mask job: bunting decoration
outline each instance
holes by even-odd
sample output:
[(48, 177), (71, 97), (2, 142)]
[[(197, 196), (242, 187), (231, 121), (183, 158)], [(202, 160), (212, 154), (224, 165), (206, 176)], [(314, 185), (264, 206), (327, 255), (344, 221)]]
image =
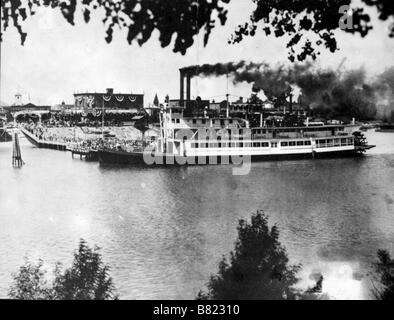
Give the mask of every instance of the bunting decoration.
[(115, 97), (118, 102), (122, 102), (124, 100), (124, 96), (118, 96), (116, 95)]
[(92, 108), (94, 104), (94, 100), (95, 100), (94, 96), (89, 96), (87, 97), (86, 98), (86, 102), (89, 108)]
[(128, 97), (130, 101), (131, 102), (135, 102), (136, 101), (136, 97), (134, 96), (130, 96)]
[(111, 96), (109, 96), (103, 95), (103, 100), (107, 102), (109, 102), (111, 100)]

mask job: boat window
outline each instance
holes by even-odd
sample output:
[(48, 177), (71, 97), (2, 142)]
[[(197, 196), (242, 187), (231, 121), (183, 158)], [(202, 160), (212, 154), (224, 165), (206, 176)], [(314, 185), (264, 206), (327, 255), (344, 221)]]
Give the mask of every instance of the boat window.
[(347, 143), (347, 139), (346, 138), (342, 138), (341, 140), (341, 144), (345, 145)]
[(294, 141), (290, 141), (289, 144), (289, 146), (295, 146), (296, 144), (296, 142)]
[(271, 145), (272, 148), (277, 148), (277, 142), (272, 142)]
[(297, 141), (297, 146), (303, 146), (304, 144), (304, 142), (302, 141)]
[(254, 142), (253, 145), (253, 147), (260, 147), (260, 143), (258, 142)]
[(225, 123), (225, 121), (224, 120), (220, 120), (220, 124), (223, 126)]
[(249, 148), (251, 147), (251, 143), (249, 142), (245, 142), (244, 145), (244, 147)]
[(262, 142), (261, 145), (263, 147), (269, 147), (269, 143), (267, 142)]
[(202, 121), (202, 124), (206, 124), (206, 120), (204, 118)]
[(304, 141), (304, 144), (307, 146), (311, 145), (311, 141), (307, 140), (309, 141)]
[(180, 119), (176, 119), (176, 123), (180, 123)]
[(238, 144), (241, 149), (243, 146), (243, 142), (241, 142), (239, 143)]
[(193, 119), (193, 124), (196, 124), (197, 122), (197, 120), (195, 119)]
[(281, 142), (281, 147), (287, 147), (289, 143), (287, 142)]
[(232, 118), (231, 120), (230, 118), (229, 123), (232, 124), (233, 122)]
[(236, 143), (234, 142), (233, 142), (229, 144), (231, 148), (235, 148), (236, 147)]

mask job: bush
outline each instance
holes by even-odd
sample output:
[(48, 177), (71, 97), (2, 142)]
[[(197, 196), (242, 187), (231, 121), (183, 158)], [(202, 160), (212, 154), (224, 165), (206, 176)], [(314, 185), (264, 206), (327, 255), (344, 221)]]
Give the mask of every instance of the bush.
[(19, 268), (19, 272), (13, 275), (14, 283), (9, 290), (9, 296), (11, 299), (30, 300), (34, 300), (53, 299), (54, 295), (53, 289), (49, 287), (46, 280), (46, 273), (43, 269), (43, 261), (41, 260), (38, 261), (37, 265), (32, 264), (25, 258), (25, 264)]
[(99, 252), (100, 248), (96, 246), (92, 250), (82, 238), (81, 238), (78, 249), (74, 254), (74, 259), (71, 267), (62, 272), (60, 263), (57, 263), (54, 273), (55, 278), (52, 284), (48, 284), (46, 277), (46, 271), (43, 270), (43, 261), (39, 260), (37, 266), (26, 260), (25, 264), (20, 268), (18, 273), (13, 275), (14, 282), (9, 291), (9, 297), (13, 299), (32, 300), (46, 299), (67, 300), (97, 300), (118, 299), (112, 279), (109, 275), (109, 267), (103, 263), (101, 256)]
[(203, 300), (207, 299), (220, 300), (226, 300), (230, 299), (237, 300), (288, 299), (296, 299), (298, 293), (294, 286), (298, 281), (296, 275), (302, 266), (298, 265), (289, 265), (289, 260), (285, 248), (279, 243), (279, 232), (276, 226), (269, 228), (267, 217), (261, 210), (251, 216), (251, 224), (241, 218), (238, 228), (238, 238), (235, 245), (235, 250), (230, 253), (229, 261), (224, 257), (219, 265), (219, 271), (217, 275), (211, 277), (207, 287), (207, 292), (200, 291), (197, 298)]
[(378, 300), (394, 300), (394, 259), (391, 259), (390, 255), (387, 251), (383, 250), (379, 250), (377, 254), (379, 260), (373, 264), (374, 269), (379, 282), (378, 287), (375, 286), (372, 292), (373, 296)]

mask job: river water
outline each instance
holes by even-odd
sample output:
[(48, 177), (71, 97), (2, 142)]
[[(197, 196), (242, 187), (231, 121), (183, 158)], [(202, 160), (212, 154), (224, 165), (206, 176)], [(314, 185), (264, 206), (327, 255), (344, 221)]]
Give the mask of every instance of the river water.
[(369, 131), (366, 135), (370, 143), (378, 146), (362, 158), (315, 160), (303, 160), (254, 163), (250, 174), (245, 176), (233, 176), (231, 166), (205, 166), (158, 168), (106, 167), (72, 158), (69, 152), (37, 149), (21, 138), (22, 155), (26, 165), (19, 170), (11, 167), (12, 143), (0, 143), (0, 298), (6, 297), (12, 274), (23, 262), (25, 256), (34, 261), (42, 257), (48, 270), (53, 269), (55, 262), (60, 260), (67, 268), (80, 238), (102, 247), (103, 260), (108, 263), (121, 299), (193, 299), (217, 270), (218, 262), (233, 249), (238, 218), (249, 218), (251, 213), (262, 208), (269, 216), (269, 221), (279, 227), (281, 242), (285, 245), (292, 263), (302, 263), (301, 284), (308, 285), (314, 273), (322, 273), (324, 277), (323, 291), (338, 299), (370, 299), (368, 274), (378, 249), (388, 249), (394, 254), (394, 134)]

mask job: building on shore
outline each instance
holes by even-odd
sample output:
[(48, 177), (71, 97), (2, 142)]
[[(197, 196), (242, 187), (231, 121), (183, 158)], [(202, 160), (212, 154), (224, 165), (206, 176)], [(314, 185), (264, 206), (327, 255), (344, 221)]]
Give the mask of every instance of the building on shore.
[(113, 88), (108, 88), (105, 93), (93, 93), (89, 92), (79, 93), (74, 93), (75, 102), (73, 108), (65, 112), (71, 114), (78, 114), (81, 116), (82, 122), (90, 121), (95, 123), (104, 121), (105, 124), (112, 125), (132, 125), (144, 127), (146, 123), (148, 115), (146, 110), (144, 108), (144, 94), (122, 93), (114, 93)]
[(75, 108), (75, 105), (73, 104), (66, 104), (64, 101), (60, 104), (56, 104), (51, 107), (51, 111), (54, 112), (66, 112)]
[(19, 112), (24, 112), (28, 113), (30, 111), (49, 111), (51, 110), (51, 106), (45, 105), (36, 105), (32, 103), (26, 103), (28, 104), (18, 105), (4, 106), (3, 109), (4, 109), (6, 113), (11, 113), (11, 114)]
[(105, 93), (93, 93), (87, 92), (74, 94), (75, 101), (74, 106), (76, 110), (82, 110), (86, 113), (93, 112), (98, 109), (104, 109), (106, 113), (113, 111), (117, 113), (124, 110), (125, 113), (133, 113), (138, 114), (143, 110), (144, 106), (144, 94), (120, 93), (114, 93), (114, 89), (110, 88), (109, 87)]
[(41, 118), (41, 115), (44, 114), (49, 113), (52, 107), (48, 105), (40, 105), (34, 104), (30, 102), (26, 103), (24, 102), (20, 93), (16, 93), (15, 96), (15, 100), (13, 104), (6, 106), (7, 105), (2, 106), (2, 113), (7, 119), (9, 121), (17, 120), (17, 118), (30, 118), (37, 119)]
[(52, 107), (48, 105), (40, 105), (34, 104), (29, 101), (28, 103), (24, 103), (24, 101), (22, 98), (22, 94), (16, 92), (15, 97), (15, 102), (10, 105), (2, 105), (3, 112), (7, 113), (8, 114), (14, 113), (22, 111), (49, 111)]

